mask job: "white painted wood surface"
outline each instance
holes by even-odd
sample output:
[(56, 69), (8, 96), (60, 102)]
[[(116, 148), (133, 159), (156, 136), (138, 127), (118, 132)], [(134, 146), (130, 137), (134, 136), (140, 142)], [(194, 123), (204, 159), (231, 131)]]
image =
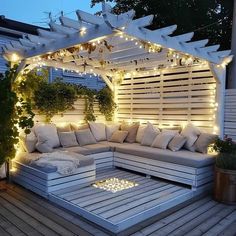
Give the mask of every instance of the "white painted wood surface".
[(234, 140), (236, 141), (236, 89), (227, 89), (225, 93), (225, 101), (224, 120), (224, 135), (226, 135), (230, 137)]
[[(85, 101), (83, 98), (79, 98), (75, 103), (74, 106), (74, 110), (70, 110), (66, 111), (63, 115), (56, 115), (52, 118), (52, 122), (56, 124), (59, 123), (71, 123), (84, 124), (85, 122), (84, 118), (85, 116), (84, 112), (85, 108)], [(94, 114), (96, 118), (97, 121), (105, 122), (105, 116), (100, 113), (97, 100), (94, 103)], [(42, 122), (44, 121), (44, 117), (43, 116), (38, 114), (36, 110), (36, 115), (34, 119), (36, 123), (37, 122)]]
[(119, 232), (141, 222), (189, 199), (196, 195), (200, 194), (201, 190), (197, 191), (193, 191), (188, 188), (177, 186), (171, 183), (146, 178), (138, 174), (128, 172), (121, 170), (112, 170), (114, 169), (101, 172), (98, 172), (96, 178), (100, 180), (112, 177), (134, 181), (140, 185), (133, 188), (114, 193), (109, 192), (104, 190), (95, 188), (91, 186), (83, 187), (76, 187), (64, 189), (51, 193), (49, 199), (54, 202), (74, 212), (115, 233)]
[(196, 168), (160, 161), (155, 160), (136, 156), (117, 152), (114, 152), (114, 166), (120, 167), (126, 169), (135, 171), (152, 176), (158, 177), (164, 179), (184, 184), (189, 185), (194, 189), (196, 189), (203, 185), (211, 184), (213, 180), (213, 165), (201, 168)]
[(215, 79), (209, 69), (208, 64), (204, 66), (196, 66), (184, 68), (172, 68), (163, 70), (160, 72), (156, 72), (138, 74), (133, 77), (126, 77), (118, 88), (117, 91), (117, 95), (118, 111), (116, 116), (118, 121), (132, 121), (130, 122), (141, 121), (142, 124), (150, 121), (161, 127), (176, 126), (185, 125), (190, 122), (198, 126), (209, 133), (214, 131), (216, 113), (215, 108), (216, 84)]
[(49, 193), (60, 189), (79, 185), (89, 183), (95, 180), (96, 172), (95, 168), (95, 164), (84, 167), (78, 168), (74, 174), (65, 176), (61, 175), (56, 172), (50, 173), (46, 173), (39, 170), (23, 164), (13, 160), (12, 164), (13, 170), (10, 172), (10, 176), (13, 181), (38, 194), (42, 196), (47, 198)]

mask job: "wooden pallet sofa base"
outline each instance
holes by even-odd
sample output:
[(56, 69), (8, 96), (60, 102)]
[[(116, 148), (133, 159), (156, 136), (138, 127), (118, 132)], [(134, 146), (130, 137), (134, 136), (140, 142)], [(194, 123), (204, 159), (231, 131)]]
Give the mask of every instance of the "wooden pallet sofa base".
[[(95, 164), (92, 166), (79, 168), (77, 173), (71, 176), (62, 176), (57, 173), (46, 174), (29, 166), (13, 160), (13, 168), (17, 171), (11, 172), (12, 180), (37, 193), (43, 196), (47, 196), (50, 192), (80, 184), (90, 183), (96, 179), (96, 170), (106, 169), (107, 168), (120, 167), (125, 169), (160, 178), (190, 186), (192, 190), (196, 190), (203, 186), (210, 185), (213, 180), (213, 164), (202, 167), (196, 168), (187, 165), (170, 163), (170, 162), (151, 159), (145, 157), (137, 156), (137, 154), (133, 155), (126, 153), (118, 152), (120, 144), (116, 144), (107, 142), (98, 144), (101, 145), (110, 146), (110, 151), (102, 151), (97, 153), (93, 153), (86, 156), (94, 159)], [(131, 145), (126, 143), (125, 147)], [(137, 143), (132, 145), (138, 145)]]
[(185, 184), (191, 186), (192, 190), (195, 190), (200, 187), (206, 184), (212, 183), (213, 179), (213, 165), (208, 166), (200, 168), (196, 168), (160, 161), (132, 155), (116, 152), (114, 154), (114, 166), (139, 172), (148, 175), (168, 180), (179, 183)]
[(49, 193), (55, 191), (65, 188), (70, 187), (77, 185), (83, 184), (90, 183), (96, 179), (96, 173), (95, 164), (93, 164), (79, 168), (78, 168), (74, 174), (66, 176), (64, 176), (56, 172), (52, 173), (46, 173), (31, 167), (28, 165), (23, 164), (17, 161), (13, 161), (12, 166), (13, 172), (12, 170), (10, 176), (13, 181), (34, 192), (44, 197), (48, 198)]

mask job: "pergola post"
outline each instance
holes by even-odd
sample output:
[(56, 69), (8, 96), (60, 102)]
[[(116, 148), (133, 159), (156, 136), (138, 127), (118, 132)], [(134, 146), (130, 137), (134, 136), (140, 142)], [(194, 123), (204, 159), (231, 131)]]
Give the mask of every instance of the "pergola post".
[(216, 87), (215, 104), (214, 104), (216, 112), (215, 113), (215, 125), (213, 128), (214, 132), (220, 136), (222, 139), (224, 136), (224, 112), (225, 96), (226, 76), (226, 67), (222, 65), (209, 64), (209, 66), (216, 80)]

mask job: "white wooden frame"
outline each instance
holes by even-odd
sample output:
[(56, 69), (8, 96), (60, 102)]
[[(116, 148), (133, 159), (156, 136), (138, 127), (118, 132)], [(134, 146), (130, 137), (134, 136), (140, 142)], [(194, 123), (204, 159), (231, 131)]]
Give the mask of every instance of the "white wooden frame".
[[(176, 29), (176, 25), (171, 26), (155, 30), (148, 30), (146, 27), (152, 23), (153, 17), (152, 15), (133, 20), (135, 13), (133, 10), (117, 16), (111, 13), (111, 7), (103, 2), (102, 16), (97, 16), (78, 10), (77, 12), (78, 20), (73, 20), (63, 16), (60, 17), (61, 24), (57, 24), (53, 22), (49, 22), (50, 32), (38, 28), (38, 36), (32, 35), (28, 35), (18, 41), (4, 46), (5, 58), (11, 61), (13, 52), (15, 52), (22, 61), (19, 68), (19, 73), (26, 68), (32, 68), (38, 65), (43, 65), (77, 71), (84, 69), (79, 65), (90, 58), (88, 69), (100, 75), (115, 95), (115, 100), (119, 102), (116, 97), (119, 87), (120, 82), (123, 80), (125, 75), (122, 70), (131, 74), (145, 66), (151, 75), (158, 64), (162, 64), (165, 59), (164, 54), (170, 49), (180, 53), (200, 59), (208, 63), (216, 82), (216, 98), (215, 102), (217, 106), (215, 113), (215, 121), (211, 124), (215, 134), (216, 133), (223, 137), (224, 109), (225, 71), (225, 66), (232, 60), (232, 56), (229, 56), (230, 51), (217, 51), (220, 45), (206, 46), (209, 40), (191, 41), (194, 34), (192, 32), (176, 36), (170, 36)], [(71, 47), (85, 43), (96, 43), (104, 39), (114, 47), (111, 52), (107, 51), (104, 56), (104, 60), (108, 60), (109, 64), (103, 68), (99, 63), (99, 53), (97, 49), (90, 56), (86, 50), (80, 50), (77, 54), (63, 55), (63, 61), (50, 59), (50, 54)], [(142, 47), (141, 41), (145, 42), (151, 45), (160, 45), (163, 49), (163, 53), (152, 53)], [(48, 59), (38, 60), (40, 55), (48, 55)], [(136, 75), (140, 75), (144, 72), (137, 72)]]
[(21, 163), (17, 161), (12, 161), (12, 170), (10, 170), (10, 177), (13, 181), (38, 194), (44, 197), (48, 198), (49, 193), (63, 188), (74, 186), (80, 184), (86, 184), (90, 183), (95, 180), (96, 176), (95, 164), (79, 168), (77, 170), (73, 175), (65, 176), (60, 175), (56, 172), (50, 173), (46, 173)]

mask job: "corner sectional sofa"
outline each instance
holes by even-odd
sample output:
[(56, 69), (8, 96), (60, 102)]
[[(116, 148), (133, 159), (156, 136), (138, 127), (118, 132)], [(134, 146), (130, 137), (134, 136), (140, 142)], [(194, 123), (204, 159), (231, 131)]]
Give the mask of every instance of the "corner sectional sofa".
[(105, 168), (120, 167), (125, 169), (135, 171), (147, 175), (148, 177), (153, 176), (183, 184), (190, 186), (193, 191), (205, 186), (211, 184), (213, 177), (214, 156), (183, 150), (176, 152), (141, 145), (140, 143), (117, 143), (106, 141), (102, 141), (94, 144), (64, 148), (61, 147), (55, 148), (55, 151), (66, 151), (79, 154), (80, 166), (73, 175), (64, 176), (56, 172), (56, 169), (50, 168), (40, 168), (30, 163), (34, 159), (41, 153), (35, 152), (31, 153), (23, 152), (18, 153), (17, 157), (13, 161), (11, 175), (12, 180), (46, 198), (50, 192), (57, 191), (66, 188), (80, 185), (82, 186), (91, 184), (96, 178), (96, 171)]

